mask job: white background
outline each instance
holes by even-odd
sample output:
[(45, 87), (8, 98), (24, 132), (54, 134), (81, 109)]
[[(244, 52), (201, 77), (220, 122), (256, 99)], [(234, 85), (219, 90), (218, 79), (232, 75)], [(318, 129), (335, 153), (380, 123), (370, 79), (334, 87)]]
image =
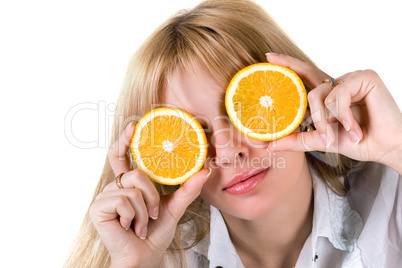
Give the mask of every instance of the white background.
[[(15, 1), (0, 2), (0, 70), (1, 106), (2, 182), (0, 188), (0, 245), (0, 267), (61, 267), (69, 247), (73, 240), (88, 206), (103, 165), (108, 144), (111, 121), (120, 86), (129, 60), (133, 52), (154, 28), (177, 10), (194, 6), (199, 0), (167, 1), (87, 1), (83, 0), (57, 1)], [(402, 18), (398, 1), (270, 1), (258, 0), (303, 50), (324, 70), (335, 77), (357, 69), (374, 69), (379, 73), (402, 108), (401, 70), (401, 38)], [(77, 112), (80, 107), (88, 109)]]

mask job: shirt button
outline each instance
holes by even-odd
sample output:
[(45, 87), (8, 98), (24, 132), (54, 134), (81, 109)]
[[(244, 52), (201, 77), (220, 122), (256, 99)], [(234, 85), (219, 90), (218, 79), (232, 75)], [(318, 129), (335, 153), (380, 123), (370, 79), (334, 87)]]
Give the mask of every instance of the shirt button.
[(318, 258), (318, 257), (317, 253), (313, 258), (313, 261), (316, 262)]

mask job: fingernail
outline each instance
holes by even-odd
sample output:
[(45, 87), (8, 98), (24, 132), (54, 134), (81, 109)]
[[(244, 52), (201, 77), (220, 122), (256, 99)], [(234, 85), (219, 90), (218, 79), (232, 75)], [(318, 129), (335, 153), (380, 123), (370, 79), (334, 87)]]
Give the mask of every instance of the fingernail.
[(356, 144), (358, 144), (360, 141), (360, 139), (355, 131), (351, 131), (350, 130), (349, 135), (352, 141)]
[(344, 120), (343, 122), (342, 120), (342, 124), (347, 132), (348, 131), (350, 130), (350, 126), (346, 120)]
[(267, 56), (275, 56), (280, 54), (274, 52), (270, 52), (265, 54)]
[(145, 240), (145, 239), (147, 235), (147, 227), (146, 227), (141, 231), (140, 235), (140, 239)]
[(272, 146), (268, 145), (266, 149), (267, 152), (274, 152), (276, 147), (277, 146)]
[(328, 138), (326, 134), (321, 134), (320, 136), (325, 146), (325, 147), (329, 147), (330, 145)]
[(266, 147), (267, 152), (273, 152), (278, 151), (278, 147), (280, 147), (277, 145), (280, 145), (280, 140), (272, 140), (274, 141), (270, 141), (268, 144), (267, 149)]
[(212, 172), (212, 169), (213, 168), (209, 167), (208, 166), (209, 172), (206, 177), (206, 178), (210, 178), (208, 177), (210, 176)]
[(158, 218), (159, 212), (159, 207), (155, 207), (151, 212), (151, 213), (150, 217), (154, 220), (156, 220)]
[(126, 129), (129, 129), (131, 126), (133, 122), (130, 122), (126, 127)]

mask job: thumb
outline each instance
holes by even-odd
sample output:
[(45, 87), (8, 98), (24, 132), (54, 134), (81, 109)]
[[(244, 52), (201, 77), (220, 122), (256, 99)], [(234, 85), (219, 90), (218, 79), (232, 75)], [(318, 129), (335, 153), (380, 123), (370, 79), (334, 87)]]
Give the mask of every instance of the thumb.
[(211, 166), (207, 169), (205, 168), (200, 171), (194, 175), (180, 187), (177, 191), (173, 193), (170, 199), (168, 204), (169, 210), (174, 218), (178, 221), (184, 213), (187, 208), (199, 195), (204, 184), (208, 179), (212, 171)]

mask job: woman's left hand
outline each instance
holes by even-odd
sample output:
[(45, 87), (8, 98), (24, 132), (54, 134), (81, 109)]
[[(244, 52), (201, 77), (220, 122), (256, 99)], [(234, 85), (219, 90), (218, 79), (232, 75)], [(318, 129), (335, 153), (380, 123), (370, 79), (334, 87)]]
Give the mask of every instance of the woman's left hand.
[(293, 151), (322, 151), (338, 153), (360, 161), (374, 161), (390, 166), (402, 175), (402, 114), (395, 101), (377, 73), (370, 70), (352, 72), (335, 79), (336, 86), (332, 87), (330, 83), (322, 81), (330, 78), (330, 76), (313, 66), (299, 60), (286, 55), (270, 53), (266, 55), (269, 62), (285, 66), (296, 72), (304, 82), (313, 88), (308, 94), (311, 118), (317, 130), (309, 132), (297, 132), (269, 144), (268, 149), (272, 151), (288, 150)]

